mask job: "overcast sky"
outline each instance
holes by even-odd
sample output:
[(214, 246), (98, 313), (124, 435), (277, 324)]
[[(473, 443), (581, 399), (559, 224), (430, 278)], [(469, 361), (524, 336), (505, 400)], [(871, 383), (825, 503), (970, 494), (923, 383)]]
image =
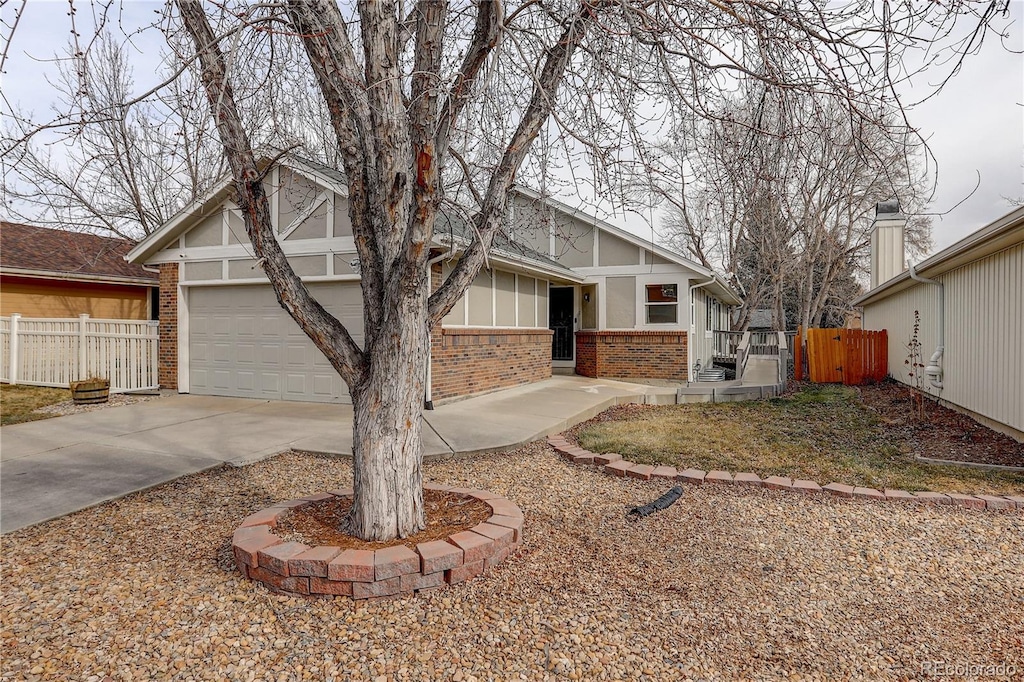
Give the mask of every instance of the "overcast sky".
[[(912, 124), (922, 130), (940, 167), (935, 198), (928, 210), (945, 215), (933, 217), (934, 252), (944, 248), (1013, 209), (1008, 199), (1024, 197), (1024, 57), (1024, 0), (1011, 0), (1013, 23), (1010, 40), (1003, 46), (997, 36), (990, 36), (980, 54), (968, 57), (962, 69), (938, 95), (908, 112)], [(62, 49), (69, 37), (68, 1), (64, 0), (30, 0), (11, 47), (2, 84), (3, 95), (11, 102), (33, 110), (40, 119), (50, 107), (51, 93), (45, 79), (52, 66), (29, 58), (46, 59)], [(136, 76), (140, 87), (145, 84), (145, 75), (153, 72), (162, 41), (156, 31), (135, 42), (145, 51), (136, 59)], [(130, 2), (124, 4), (124, 25), (131, 26), (152, 20), (162, 3)], [(604, 218), (651, 238), (650, 216), (614, 215), (599, 211)], [(6, 35), (13, 16), (15, 2), (5, 2), (2, 9)], [(89, 4), (80, 2), (79, 33), (87, 31)], [(585, 208), (585, 200), (562, 196), (562, 200)], [(921, 90), (935, 85), (923, 80), (916, 84)]]

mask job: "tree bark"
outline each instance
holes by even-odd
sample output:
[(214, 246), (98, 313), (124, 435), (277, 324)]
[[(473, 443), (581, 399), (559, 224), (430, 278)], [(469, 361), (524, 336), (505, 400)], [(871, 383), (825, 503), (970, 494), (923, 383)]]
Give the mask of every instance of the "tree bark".
[(428, 284), (424, 268), (424, 276), (412, 286), (391, 286), (389, 293), (394, 299), (375, 337), (367, 339), (369, 362), (361, 382), (352, 388), (353, 412), (353, 488), (355, 492), (350, 521), (352, 533), (366, 540), (384, 540), (411, 535), (422, 529), (425, 524), (422, 484), (422, 411), (425, 372), (429, 358), (429, 340), (425, 319)]

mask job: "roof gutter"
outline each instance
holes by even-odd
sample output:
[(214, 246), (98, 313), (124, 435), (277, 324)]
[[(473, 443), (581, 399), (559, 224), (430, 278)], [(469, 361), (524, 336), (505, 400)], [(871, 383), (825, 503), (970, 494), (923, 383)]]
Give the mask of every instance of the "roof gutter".
[(944, 352), (944, 286), (941, 282), (919, 276), (914, 265), (909, 267), (909, 275), (912, 280), (938, 287), (937, 345), (935, 350), (924, 369), (924, 373), (928, 376), (930, 383), (935, 387), (941, 390), (943, 386), (942, 379), (943, 372), (941, 362)]
[(51, 280), (89, 282), (116, 285), (126, 285), (157, 286), (159, 282), (157, 278), (150, 279), (125, 276), (76, 273), (67, 273), (52, 271), (45, 271), (26, 268), (0, 267), (0, 274), (21, 277), (32, 277)]

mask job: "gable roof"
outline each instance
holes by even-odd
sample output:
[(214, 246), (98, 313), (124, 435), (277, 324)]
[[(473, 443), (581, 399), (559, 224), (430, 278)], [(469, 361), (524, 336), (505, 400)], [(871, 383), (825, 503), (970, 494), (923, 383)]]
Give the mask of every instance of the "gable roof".
[[(504, 232), (499, 231), (494, 236), (488, 255), (490, 259), (501, 261), (507, 264), (522, 264), (528, 268), (572, 282), (583, 282), (585, 277), (544, 254), (508, 237)], [(453, 211), (442, 209), (435, 222), (434, 241), (447, 246), (456, 251), (466, 247), (472, 242), (473, 232), (464, 217)]]
[[(183, 208), (167, 222), (128, 252), (126, 258), (133, 263), (143, 263), (164, 248), (231, 196), (234, 181), (228, 174), (217, 183), (202, 197)], [(499, 233), (493, 242), (490, 257), (507, 264), (518, 264), (568, 281), (581, 282), (583, 277), (552, 259)], [(273, 162), (311, 176), (344, 197), (348, 193), (344, 173), (316, 161), (289, 152), (273, 156), (263, 155), (257, 161), (262, 168)], [(468, 245), (472, 237), (472, 229), (456, 211), (441, 211), (435, 230), (435, 241), (456, 251)]]
[[(926, 278), (933, 278), (961, 266), (1015, 245), (1024, 242), (1024, 206), (1013, 210), (915, 266), (916, 274)], [(907, 270), (855, 299), (851, 304), (858, 307), (874, 303), (901, 291), (916, 285)]]
[[(141, 241), (124, 256), (130, 263), (143, 263), (187, 231), (199, 218), (204, 217), (232, 196), (234, 185), (232, 175), (228, 173), (210, 188), (208, 192), (180, 210), (158, 229)], [(342, 196), (347, 196), (348, 191), (343, 174), (339, 171), (314, 161), (300, 157), (291, 152), (283, 153), (278, 152), (274, 154), (264, 153), (257, 158), (257, 166), (264, 169), (272, 163), (285, 166), (315, 178)]]
[[(647, 249), (671, 263), (683, 266), (708, 279), (705, 287), (728, 305), (740, 304), (740, 299), (720, 275), (675, 252), (642, 239), (593, 216), (541, 195), (523, 186), (516, 185), (512, 192), (544, 202), (553, 208), (569, 216), (579, 218), (596, 227), (641, 248)], [(228, 174), (204, 196), (182, 209), (166, 223), (131, 250), (126, 257), (131, 263), (142, 263), (167, 246), (231, 195), (233, 179)], [(519, 264), (572, 282), (583, 282), (585, 277), (551, 258), (499, 232), (495, 237), (490, 254), (496, 260), (509, 264)], [(343, 197), (348, 194), (344, 173), (319, 162), (299, 156), (293, 152), (262, 154), (256, 164), (265, 168), (267, 164), (276, 163), (313, 177)], [(468, 245), (472, 239), (472, 231), (463, 218), (453, 211), (443, 211), (435, 228), (435, 242), (455, 250)]]
[(98, 281), (113, 283), (155, 285), (158, 281), (157, 274), (139, 265), (126, 262), (124, 258), (134, 244), (121, 239), (10, 222), (0, 221), (0, 269), (4, 274)]
[(542, 202), (553, 209), (573, 218), (577, 218), (598, 229), (636, 246), (651, 251), (656, 255), (674, 264), (683, 266), (712, 281), (704, 287), (712, 292), (724, 303), (731, 305), (739, 305), (742, 301), (721, 275), (676, 252), (658, 245), (615, 226), (590, 214), (524, 186), (518, 185), (513, 187), (512, 192), (536, 201)]

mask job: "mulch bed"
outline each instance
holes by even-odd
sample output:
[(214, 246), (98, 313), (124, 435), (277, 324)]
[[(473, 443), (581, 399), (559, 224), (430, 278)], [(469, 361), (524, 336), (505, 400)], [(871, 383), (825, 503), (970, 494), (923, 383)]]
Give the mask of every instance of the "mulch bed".
[(291, 511), (279, 518), (275, 533), (286, 540), (295, 540), (311, 546), (334, 546), (343, 549), (375, 550), (402, 544), (412, 549), (419, 543), (437, 540), (445, 540), (453, 534), (466, 530), (486, 521), (492, 514), (491, 508), (485, 503), (475, 498), (464, 497), (450, 493), (426, 489), (423, 494), (427, 525), (423, 531), (398, 541), (370, 542), (362, 540), (343, 531), (348, 526), (348, 515), (352, 505), (352, 497), (339, 498), (311, 504)]
[(1007, 466), (1024, 467), (1024, 444), (991, 429), (965, 415), (938, 404), (926, 396), (922, 402), (923, 419), (919, 419), (916, 399), (910, 388), (893, 381), (886, 381), (878, 384), (860, 387), (859, 394), (865, 406), (880, 417), (884, 431), (899, 444), (903, 451), (916, 456), (952, 461)]

